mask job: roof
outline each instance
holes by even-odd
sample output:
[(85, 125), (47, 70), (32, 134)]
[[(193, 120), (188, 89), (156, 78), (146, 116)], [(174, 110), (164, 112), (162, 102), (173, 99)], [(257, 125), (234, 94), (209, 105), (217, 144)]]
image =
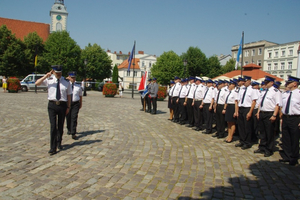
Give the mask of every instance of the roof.
[(15, 34), (16, 37), (22, 40), (24, 40), (24, 37), (28, 35), (29, 33), (33, 32), (37, 32), (37, 34), (44, 40), (42, 41), (46, 41), (50, 33), (50, 26), (49, 24), (34, 22), (18, 20), (5, 18), (0, 17), (0, 26), (5, 25), (6, 25), (8, 29), (12, 31), (12, 34)]
[[(250, 64), (243, 66), (243, 70), (244, 69), (242, 73), (244, 77), (244, 75), (252, 77), (252, 79), (256, 80), (264, 78), (265, 76), (269, 76), (275, 78), (277, 82), (278, 81), (282, 81), (284, 80), (280, 78), (271, 74), (267, 73), (260, 69), (262, 67), (252, 63)], [(236, 70), (226, 73), (212, 79), (217, 79), (225, 76), (226, 77), (231, 78), (236, 77), (241, 75), (241, 70)]]
[[(135, 63), (134, 69), (140, 69), (139, 65), (140, 59), (138, 58), (133, 58), (131, 64), (130, 69), (133, 69), (133, 63)], [(118, 67), (118, 69), (125, 69), (123, 68), (127, 69), (129, 64), (128, 61), (128, 59), (124, 60)]]

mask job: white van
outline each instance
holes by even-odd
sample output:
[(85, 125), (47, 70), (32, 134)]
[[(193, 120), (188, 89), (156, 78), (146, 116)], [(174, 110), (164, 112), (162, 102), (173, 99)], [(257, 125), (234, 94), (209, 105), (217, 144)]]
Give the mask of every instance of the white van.
[[(36, 80), (37, 80), (42, 77), (46, 75), (44, 74), (30, 74), (26, 76), (21, 82), (21, 87), (22, 91), (27, 92), (29, 90), (35, 90), (35, 84)], [(37, 89), (47, 90), (47, 86), (46, 86), (42, 84), (43, 85), (37, 86)]]

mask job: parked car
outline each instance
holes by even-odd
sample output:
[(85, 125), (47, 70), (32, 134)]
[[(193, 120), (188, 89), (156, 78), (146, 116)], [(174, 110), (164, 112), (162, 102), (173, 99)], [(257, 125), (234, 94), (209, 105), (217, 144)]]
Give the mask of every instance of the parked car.
[(98, 91), (100, 91), (100, 93), (103, 89), (103, 87), (105, 83), (104, 82), (100, 82), (98, 85)]
[[(35, 90), (35, 84), (36, 80), (37, 80), (45, 75), (46, 74), (30, 74), (26, 76), (21, 82), (21, 87), (22, 91), (27, 92), (29, 90)], [(43, 85), (37, 86), (37, 89), (47, 90), (47, 86), (46, 86), (42, 84)]]

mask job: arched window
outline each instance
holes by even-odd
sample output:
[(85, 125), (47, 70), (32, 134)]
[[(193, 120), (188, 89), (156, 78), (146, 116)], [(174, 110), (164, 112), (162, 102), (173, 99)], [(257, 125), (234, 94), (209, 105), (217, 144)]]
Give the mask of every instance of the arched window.
[(62, 25), (59, 21), (56, 25), (56, 31), (62, 31)]

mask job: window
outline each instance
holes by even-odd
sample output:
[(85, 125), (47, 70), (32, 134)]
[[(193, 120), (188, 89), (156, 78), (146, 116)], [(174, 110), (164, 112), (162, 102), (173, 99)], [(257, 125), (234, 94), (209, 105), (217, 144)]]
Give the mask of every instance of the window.
[(249, 64), (248, 63), (248, 61), (245, 61), (245, 65)]
[(284, 70), (285, 67), (285, 63), (283, 61), (281, 64), (281, 70)]
[(137, 71), (134, 71), (134, 76), (137, 77)]
[(293, 54), (293, 49), (290, 49), (289, 51), (289, 55), (292, 56)]
[(249, 50), (245, 51), (245, 57), (248, 57), (249, 55), (249, 51), (247, 51)]
[(278, 70), (278, 63), (274, 63), (274, 70)]
[(278, 57), (278, 52), (276, 51), (275, 53), (275, 57)]
[(237, 58), (237, 53), (234, 53), (233, 57), (236, 58)]
[(130, 71), (127, 71), (127, 76), (130, 76)]
[(261, 65), (261, 60), (258, 60), (257, 63), (260, 67)]
[(145, 64), (143, 60), (142, 62), (142, 66), (143, 68)]
[(262, 53), (262, 48), (259, 48), (258, 51), (258, 55), (261, 55)]
[(253, 49), (252, 52), (252, 56), (255, 56), (255, 49)]
[(270, 51), (268, 54), (268, 58), (271, 58), (272, 57), (272, 53)]
[(285, 51), (282, 51), (282, 56), (285, 56)]
[(149, 67), (150, 69), (152, 64), (150, 60), (149, 65)]
[(283, 79), (284, 79), (284, 75), (280, 75), (280, 78)]
[(288, 62), (288, 69), (292, 69), (292, 62)]
[(268, 66), (267, 70), (270, 71), (271, 69), (271, 64), (268, 64)]

